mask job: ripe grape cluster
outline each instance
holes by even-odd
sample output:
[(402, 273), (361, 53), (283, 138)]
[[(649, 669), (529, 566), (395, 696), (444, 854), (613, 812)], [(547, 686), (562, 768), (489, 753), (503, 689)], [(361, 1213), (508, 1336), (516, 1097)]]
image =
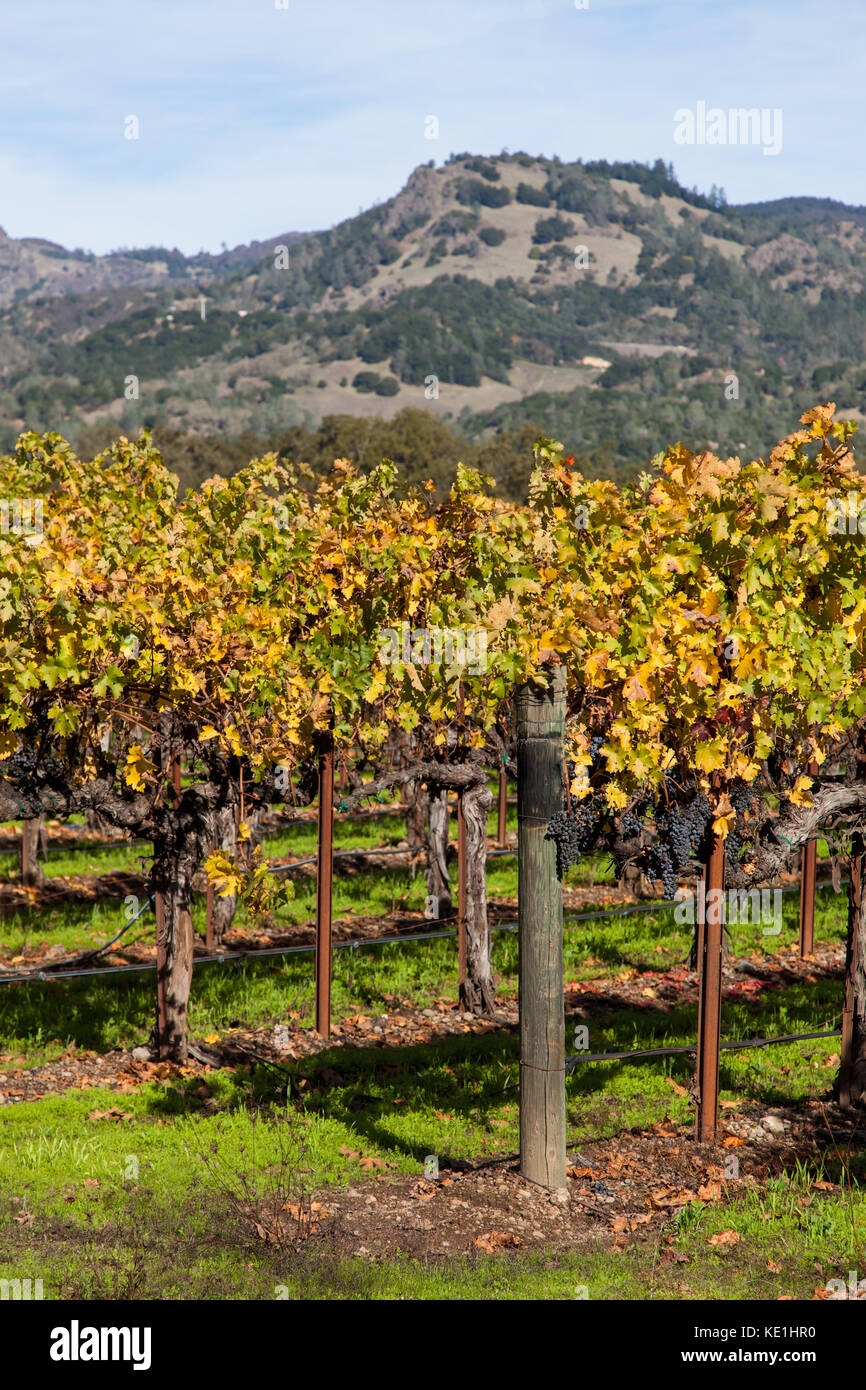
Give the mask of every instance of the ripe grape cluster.
[(621, 817), (619, 821), (619, 830), (622, 838), (627, 840), (635, 838), (640, 835), (643, 829), (643, 813), (646, 804), (642, 802), (632, 804)]
[(564, 811), (556, 812), (549, 822), (546, 837), (555, 841), (557, 852), (557, 872), (560, 877), (585, 854), (595, 847), (604, 817), (605, 809), (603, 799), (597, 795), (592, 795), (583, 800), (574, 803), (570, 814)]
[(732, 867), (738, 863), (744, 846), (744, 813), (752, 808), (755, 798), (754, 789), (745, 784), (740, 784), (731, 791), (730, 796), (731, 803), (737, 814), (736, 822), (729, 831), (726, 842), (726, 861), (728, 866)]
[(709, 799), (692, 785), (692, 795), (688, 801), (673, 799), (674, 787), (666, 786), (667, 796), (662, 795), (655, 805), (654, 814), (657, 837), (647, 854), (647, 869), (650, 877), (661, 880), (665, 899), (673, 899), (676, 893), (680, 874), (688, 869), (699, 850), (705, 835), (711, 812)]

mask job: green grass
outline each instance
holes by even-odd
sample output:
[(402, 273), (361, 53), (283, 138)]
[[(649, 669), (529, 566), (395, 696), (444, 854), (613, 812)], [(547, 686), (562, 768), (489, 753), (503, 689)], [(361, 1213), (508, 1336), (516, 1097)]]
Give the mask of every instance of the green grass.
[[(282, 1087), (272, 1069), (211, 1073), (207, 1099), (196, 1094), (201, 1078), (176, 1076), (126, 1094), (95, 1089), (0, 1107), (0, 1277), (43, 1277), (48, 1297), (274, 1298), (280, 1288), (298, 1298), (572, 1298), (585, 1287), (591, 1299), (810, 1297), (814, 1286), (860, 1266), (864, 1224), (861, 1193), (817, 1193), (805, 1168), (720, 1204), (687, 1206), (667, 1228), (682, 1263), (661, 1263), (658, 1235), (619, 1253), (588, 1243), (586, 1251), (439, 1260), (287, 1259), (248, 1236), (217, 1178), (222, 1171), (263, 1190), (286, 1161), (300, 1190), (376, 1180), (347, 1165), (341, 1146), (382, 1158), (391, 1174), (421, 1173), (425, 1157), (476, 1159), (514, 1153), (518, 1146), (518, 1039), (496, 1032), (397, 1049), (335, 1049), (288, 1066)], [(0, 1067), (37, 1065), (71, 1048), (100, 1051), (144, 1041), (154, 1015), (152, 974), (0, 987)], [(693, 1063), (685, 1056), (628, 1063), (613, 1061), (578, 1065), (567, 1081), (568, 1137), (573, 1146), (668, 1118), (686, 1124), (693, 1111), (667, 1080), (688, 1084)], [(302, 955), (197, 969), (189, 1021), (198, 1036), (271, 1025), (290, 1016), (312, 1025), (312, 956)], [(456, 997), (457, 942), (447, 939), (334, 952), (334, 1018)], [(609, 916), (565, 927), (566, 982), (602, 983), (615, 996), (617, 974), (658, 972), (684, 962), (692, 929), (676, 923), (671, 908), (629, 916)], [(773, 1106), (827, 1096), (836, 1068), (826, 1062), (840, 1045), (832, 1039), (722, 1054), (721, 1097)], [(841, 982), (817, 978), (724, 1003), (723, 1032), (729, 1038), (824, 1029), (839, 1024)], [(618, 1006), (588, 1019), (591, 1052), (694, 1042), (696, 1007)], [(120, 926), (123, 904), (66, 905), (37, 919), (23, 911), (1, 922), (7, 951), (34, 940), (90, 947)], [(423, 901), (423, 874), (381, 870), (335, 881), (335, 915)], [(750, 926), (733, 929), (733, 953), (771, 952), (797, 938), (797, 895), (785, 896), (783, 933), (772, 939)], [(517, 942), (513, 933), (493, 935), (493, 957), (501, 998), (517, 994)], [(816, 937), (820, 942), (845, 939), (845, 899), (824, 890), (817, 896)], [(493, 859), (487, 872), (490, 896), (516, 895), (514, 859)], [(291, 914), (313, 916), (313, 883), (301, 880)], [(710, 1234), (734, 1229), (742, 1239), (728, 1252), (707, 1245)], [(286, 836), (294, 853), (310, 847), (311, 828), (296, 828)], [(89, 1120), (89, 1113), (116, 1106), (132, 1116), (128, 1121)], [(364, 826), (369, 844), (385, 842), (385, 823)], [(358, 827), (337, 825), (350, 843), (359, 843)], [(838, 1182), (840, 1166), (831, 1156), (825, 1174)], [(403, 825), (387, 823), (387, 835), (399, 840)], [(198, 901), (195, 924), (203, 931), (203, 901)], [(148, 938), (152, 918), (132, 930)], [(255, 1118), (263, 1104), (275, 1123)], [(862, 1179), (861, 1156), (851, 1168)]]

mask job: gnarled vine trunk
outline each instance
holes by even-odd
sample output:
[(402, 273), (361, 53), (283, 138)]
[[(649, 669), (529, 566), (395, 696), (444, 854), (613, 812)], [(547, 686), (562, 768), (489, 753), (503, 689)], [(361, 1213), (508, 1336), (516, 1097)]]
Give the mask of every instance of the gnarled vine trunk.
[(151, 1049), (159, 1059), (184, 1064), (188, 1057), (187, 1022), (193, 967), (193, 925), (188, 894), (176, 883), (168, 892), (160, 892), (156, 898), (157, 950), (157, 1019)]
[[(426, 845), (426, 830), (429, 812), (429, 797), (421, 780), (413, 780), (405, 785), (407, 840), (408, 847), (413, 856)], [(413, 860), (413, 876), (414, 874), (414, 858)]]
[(27, 887), (41, 887), (45, 880), (44, 872), (38, 860), (39, 845), (44, 825), (44, 817), (23, 819), (22, 823), (19, 858), (20, 882)]
[(485, 782), (466, 789), (462, 794), (466, 839), (466, 918), (467, 972), (460, 988), (460, 1001), (464, 1010), (476, 1014), (491, 1013), (495, 1007), (495, 992), (490, 955), (490, 937), (487, 910), (486, 884), (487, 820), (493, 797)]
[(207, 854), (214, 835), (215, 820), (227, 807), (233, 815), (232, 799), (219, 798), (216, 787), (187, 787), (180, 793), (176, 806), (165, 810), (157, 821), (154, 833), (154, 852), (151, 883), (155, 896), (157, 923), (157, 1018), (150, 1049), (161, 1059), (185, 1064), (188, 1054), (187, 1022), (193, 963), (194, 935), (191, 910), (193, 878)]
[(426, 875), (428, 899), (435, 905), (435, 915), (437, 919), (450, 916), (453, 910), (451, 886), (447, 863), (449, 812), (447, 790), (438, 790), (434, 788), (430, 791), (426, 835), (427, 865)]

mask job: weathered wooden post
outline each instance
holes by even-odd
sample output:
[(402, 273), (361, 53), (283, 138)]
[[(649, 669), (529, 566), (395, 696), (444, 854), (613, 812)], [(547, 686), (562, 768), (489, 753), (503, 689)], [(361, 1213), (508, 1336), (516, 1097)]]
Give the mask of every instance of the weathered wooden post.
[(331, 1027), (332, 923), (333, 827), (334, 763), (334, 748), (332, 735), (328, 734), (323, 737), (320, 750), (319, 764), (318, 835), (315, 975), (316, 987), (315, 1028), (322, 1037), (330, 1037)]
[(555, 842), (546, 838), (548, 822), (563, 807), (563, 744), (565, 725), (567, 672), (563, 666), (544, 668), (550, 683), (547, 689), (535, 684), (522, 685), (517, 692), (519, 995), (520, 1029), (520, 1171), (525, 1178), (554, 1191), (566, 1186), (565, 1089), (565, 1037), (563, 963), (562, 888), (558, 878)]
[(700, 1142), (714, 1142), (717, 1136), (718, 1116), (721, 1009), (721, 985), (723, 938), (725, 916), (724, 905), (725, 843), (710, 827), (707, 836), (707, 847), (705, 853), (705, 875), (698, 885), (704, 887), (703, 900), (698, 899), (698, 906), (703, 915), (703, 928), (699, 937), (700, 953), (698, 960), (699, 980), (699, 1008), (695, 1079), (697, 1096), (696, 1139)]

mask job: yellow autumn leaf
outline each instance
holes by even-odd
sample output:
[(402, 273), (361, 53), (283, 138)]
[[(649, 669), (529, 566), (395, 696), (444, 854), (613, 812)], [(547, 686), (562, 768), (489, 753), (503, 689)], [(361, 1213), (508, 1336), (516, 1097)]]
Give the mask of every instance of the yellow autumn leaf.
[(614, 784), (610, 784), (605, 790), (605, 794), (608, 805), (617, 810), (621, 809), (628, 804), (629, 798), (626, 792)]
[(374, 674), (370, 684), (364, 692), (362, 697), (365, 702), (372, 703), (379, 697), (385, 688), (387, 681), (386, 671), (382, 670), (378, 670)]
[(132, 745), (128, 751), (124, 769), (124, 781), (133, 791), (141, 791), (144, 787), (146, 778), (156, 773), (158, 769), (144, 754), (140, 745)]
[(723, 767), (725, 758), (724, 741), (720, 739), (715, 739), (700, 745), (696, 751), (694, 760), (696, 768), (707, 773), (711, 773)]
[(809, 790), (813, 783), (812, 778), (805, 776), (798, 776), (792, 789), (789, 795), (790, 802), (797, 806), (809, 806), (813, 804), (811, 795)]

